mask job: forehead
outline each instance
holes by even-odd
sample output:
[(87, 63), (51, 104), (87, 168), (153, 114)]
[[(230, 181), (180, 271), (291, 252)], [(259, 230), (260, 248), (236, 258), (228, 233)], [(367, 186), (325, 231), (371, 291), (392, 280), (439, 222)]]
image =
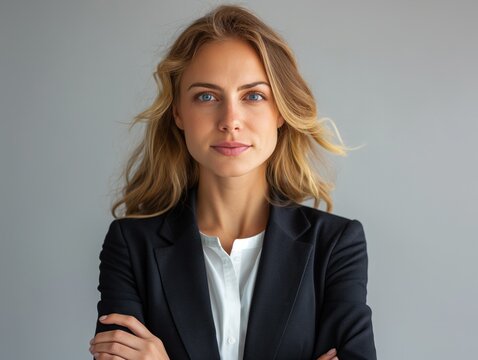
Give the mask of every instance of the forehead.
[(257, 81), (267, 81), (267, 75), (263, 63), (261, 59), (253, 47), (245, 41), (238, 39), (229, 39), (209, 42), (201, 46), (186, 68), (183, 74), (181, 83), (185, 86), (189, 83), (200, 81), (205, 81), (217, 83), (218, 85), (239, 84)]

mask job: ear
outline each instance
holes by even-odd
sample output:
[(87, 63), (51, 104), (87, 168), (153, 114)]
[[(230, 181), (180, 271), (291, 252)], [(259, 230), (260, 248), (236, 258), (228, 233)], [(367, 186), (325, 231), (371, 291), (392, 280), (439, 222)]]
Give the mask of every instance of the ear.
[(182, 120), (180, 116), (176, 105), (174, 104), (172, 105), (172, 109), (174, 120), (176, 125), (179, 129), (184, 130)]

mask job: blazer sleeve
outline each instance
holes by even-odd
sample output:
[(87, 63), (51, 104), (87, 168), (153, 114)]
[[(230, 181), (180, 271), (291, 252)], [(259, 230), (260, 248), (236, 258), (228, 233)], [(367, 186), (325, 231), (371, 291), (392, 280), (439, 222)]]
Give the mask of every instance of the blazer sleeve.
[(332, 249), (327, 268), (325, 278), (324, 302), (319, 317), (317, 347), (317, 357), (333, 347), (337, 348), (337, 355), (340, 360), (376, 360), (376, 354), (372, 323), (372, 313), (370, 307), (366, 304), (367, 286), (367, 272), (368, 262), (366, 241), (362, 225), (358, 220), (351, 220), (345, 227)]
[(144, 324), (144, 319), (142, 302), (138, 294), (130, 256), (129, 250), (121, 229), (120, 221), (116, 219), (110, 225), (107, 233), (99, 256), (100, 260), (99, 270), (100, 270), (98, 290), (100, 291), (100, 300), (97, 305), (98, 318), (97, 318), (95, 335), (100, 332), (119, 329), (132, 333), (128, 328), (114, 324), (103, 324), (97, 320), (100, 316), (112, 313), (117, 313), (134, 316)]

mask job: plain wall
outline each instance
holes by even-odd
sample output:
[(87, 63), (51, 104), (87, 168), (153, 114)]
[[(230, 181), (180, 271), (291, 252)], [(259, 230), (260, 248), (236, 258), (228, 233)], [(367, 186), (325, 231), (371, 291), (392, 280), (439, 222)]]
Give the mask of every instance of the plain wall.
[[(337, 187), (334, 193), (336, 214), (361, 220), (367, 235), (369, 258), (368, 304), (372, 307), (376, 346), (380, 360), (473, 358), (478, 331), (477, 192), (478, 177), (476, 139), (478, 132), (478, 41), (478, 2), (471, 0), (440, 1), (434, 0), (396, 1), (373, 0), (311, 1), (242, 1), (285, 37), (297, 55), (301, 70), (317, 99), (320, 115), (332, 118), (349, 146), (366, 145), (337, 162)], [(165, 47), (190, 21), (209, 10), (217, 1), (41, 0), (0, 0), (0, 276), (0, 350), (2, 359), (89, 359), (88, 342), (95, 332), (99, 254), (111, 217), (109, 210), (116, 178), (138, 132), (128, 133), (126, 124), (156, 96), (152, 73)]]

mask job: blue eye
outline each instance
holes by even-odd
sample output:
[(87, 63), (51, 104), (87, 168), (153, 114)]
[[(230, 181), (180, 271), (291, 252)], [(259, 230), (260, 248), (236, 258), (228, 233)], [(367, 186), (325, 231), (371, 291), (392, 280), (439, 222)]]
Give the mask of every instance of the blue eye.
[(214, 100), (214, 96), (212, 94), (208, 93), (202, 93), (197, 96), (197, 99), (202, 102), (209, 102), (213, 100)]
[(255, 101), (259, 101), (264, 99), (264, 97), (259, 93), (254, 92), (252, 93), (247, 94), (247, 100)]

